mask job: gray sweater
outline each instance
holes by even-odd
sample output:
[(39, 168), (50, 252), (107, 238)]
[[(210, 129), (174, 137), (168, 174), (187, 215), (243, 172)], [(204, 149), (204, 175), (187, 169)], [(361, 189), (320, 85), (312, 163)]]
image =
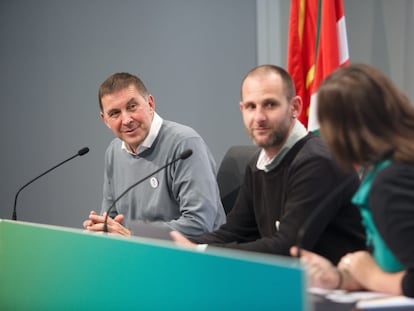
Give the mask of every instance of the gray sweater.
[(216, 181), (216, 169), (215, 162), (207, 146), (203, 140), (192, 128), (173, 122), (164, 120), (157, 136), (151, 147), (135, 155), (129, 153), (122, 149), (122, 141), (116, 137), (108, 147), (105, 156), (105, 171), (103, 193), (102, 212), (107, 211), (117, 197), (129, 187), (141, 179), (177, 157), (186, 149), (192, 149), (193, 153), (189, 158), (178, 161), (157, 173), (132, 189), (127, 193), (116, 203), (114, 211), (110, 216), (121, 214), (125, 215), (124, 225), (128, 227), (144, 222), (149, 222), (178, 231), (187, 236), (197, 236), (216, 229), (225, 222), (225, 214), (221, 202), (218, 187)]

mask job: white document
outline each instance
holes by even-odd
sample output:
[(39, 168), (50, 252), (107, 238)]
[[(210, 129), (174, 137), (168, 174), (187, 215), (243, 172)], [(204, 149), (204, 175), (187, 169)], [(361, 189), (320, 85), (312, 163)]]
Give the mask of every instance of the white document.
[(414, 311), (414, 299), (403, 296), (394, 296), (382, 293), (377, 292), (365, 291), (360, 291), (350, 292), (343, 290), (330, 290), (312, 287), (308, 289), (308, 292), (317, 295), (322, 296), (329, 300), (333, 301), (337, 303), (355, 303), (357, 309), (361, 309), (366, 310), (377, 308), (404, 307), (404, 310), (412, 310), (408, 307), (412, 306)]

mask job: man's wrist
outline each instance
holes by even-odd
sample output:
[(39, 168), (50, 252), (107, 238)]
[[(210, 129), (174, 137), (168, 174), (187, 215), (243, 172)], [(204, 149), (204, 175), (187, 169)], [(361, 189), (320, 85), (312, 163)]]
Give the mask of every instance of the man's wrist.
[(341, 289), (343, 285), (344, 278), (344, 274), (342, 270), (338, 268), (334, 269), (336, 270), (338, 276), (338, 280), (337, 285), (335, 288), (336, 289)]

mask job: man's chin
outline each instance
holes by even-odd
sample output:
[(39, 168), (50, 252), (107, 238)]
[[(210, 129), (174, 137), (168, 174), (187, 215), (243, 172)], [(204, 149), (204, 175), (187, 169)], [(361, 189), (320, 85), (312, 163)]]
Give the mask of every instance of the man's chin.
[(268, 142), (266, 141), (254, 139), (253, 142), (256, 146), (263, 148), (267, 147), (268, 146)]

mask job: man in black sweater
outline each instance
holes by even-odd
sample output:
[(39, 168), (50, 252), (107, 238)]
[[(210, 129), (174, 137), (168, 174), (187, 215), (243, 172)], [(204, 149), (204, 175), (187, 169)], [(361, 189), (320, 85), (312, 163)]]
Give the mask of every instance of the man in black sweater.
[[(240, 108), (245, 126), (254, 143), (262, 148), (247, 166), (245, 178), (234, 206), (227, 218), (227, 222), (216, 231), (188, 240), (177, 232), (171, 232), (172, 239), (178, 244), (201, 248), (209, 245), (288, 256), (290, 247), (297, 242), (298, 232), (306, 221), (327, 195), (346, 179), (351, 177), (343, 172), (332, 159), (326, 146), (318, 135), (308, 132), (297, 119), (302, 110), (302, 99), (295, 94), (294, 85), (290, 76), (284, 69), (271, 65), (263, 65), (252, 69), (242, 81)], [(364, 232), (358, 209), (350, 203), (351, 197), (359, 185), (359, 179), (355, 171), (352, 181), (321, 213), (317, 219), (308, 229), (302, 241), (302, 246), (323, 256), (335, 263), (346, 253), (365, 248)]]

